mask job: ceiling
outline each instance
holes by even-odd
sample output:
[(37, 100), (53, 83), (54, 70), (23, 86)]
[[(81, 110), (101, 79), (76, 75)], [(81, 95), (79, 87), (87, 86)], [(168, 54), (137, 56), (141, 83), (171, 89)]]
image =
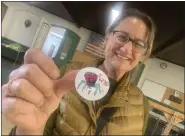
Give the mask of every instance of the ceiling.
[(152, 17), (156, 24), (157, 28), (156, 38), (154, 42), (154, 47), (152, 52), (152, 56), (171, 62), (184, 67), (185, 63), (184, 57), (185, 58), (184, 52), (185, 46), (185, 39), (184, 41), (185, 35), (185, 2), (156, 2), (158, 1), (152, 2), (146, 2), (148, 1), (142, 2), (103, 2), (93, 1), (89, 2), (79, 1), (81, 2), (75, 1), (66, 1), (64, 2), (25, 2), (28, 4), (37, 7), (55, 15), (63, 18), (75, 24), (79, 27), (83, 27), (103, 35), (106, 28), (110, 23), (110, 15), (112, 9), (119, 10), (121, 11), (128, 8), (136, 8)]

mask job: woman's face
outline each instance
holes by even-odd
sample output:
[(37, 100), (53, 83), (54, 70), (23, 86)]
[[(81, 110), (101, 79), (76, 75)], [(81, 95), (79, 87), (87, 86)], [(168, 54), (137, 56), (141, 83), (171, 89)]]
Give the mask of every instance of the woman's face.
[[(123, 70), (125, 72), (132, 70), (138, 63), (143, 55), (146, 48), (145, 45), (146, 38), (147, 28), (143, 21), (135, 17), (128, 17), (121, 21), (119, 25), (117, 25), (113, 32), (112, 32), (105, 37), (105, 59), (108, 65), (112, 68), (117, 71)], [(128, 41), (129, 38), (132, 39), (132, 43), (129, 39)]]

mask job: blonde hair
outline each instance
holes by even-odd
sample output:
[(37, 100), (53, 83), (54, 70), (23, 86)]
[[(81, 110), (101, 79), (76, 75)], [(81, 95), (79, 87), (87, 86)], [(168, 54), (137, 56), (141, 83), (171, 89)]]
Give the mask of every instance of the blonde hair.
[(128, 17), (135, 17), (141, 19), (146, 25), (148, 29), (148, 36), (147, 41), (148, 47), (147, 51), (145, 55), (145, 58), (147, 58), (151, 55), (153, 44), (155, 37), (156, 30), (156, 26), (152, 19), (147, 15), (136, 9), (128, 9), (124, 11), (123, 10), (122, 14), (121, 14), (114, 20), (112, 24), (108, 26), (105, 32), (105, 36), (106, 35), (112, 32), (113, 30), (114, 32), (115, 27), (123, 20)]

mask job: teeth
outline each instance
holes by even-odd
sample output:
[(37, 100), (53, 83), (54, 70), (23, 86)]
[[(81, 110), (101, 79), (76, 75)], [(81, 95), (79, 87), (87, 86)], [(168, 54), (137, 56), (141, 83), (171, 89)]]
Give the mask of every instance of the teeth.
[(125, 60), (129, 60), (129, 58), (121, 56), (122, 55), (117, 54), (118, 57)]

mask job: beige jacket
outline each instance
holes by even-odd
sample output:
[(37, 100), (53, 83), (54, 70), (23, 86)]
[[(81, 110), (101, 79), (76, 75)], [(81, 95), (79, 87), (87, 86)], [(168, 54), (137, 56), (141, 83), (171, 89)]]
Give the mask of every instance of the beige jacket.
[[(83, 99), (77, 94), (76, 90), (72, 90), (67, 93), (62, 99), (58, 109), (52, 114), (47, 122), (44, 133), (44, 135), (62, 135), (60, 136), (67, 135), (94, 135), (96, 130), (96, 120), (100, 115), (104, 108), (111, 107), (117, 107), (117, 111), (115, 113), (110, 119), (110, 120), (105, 126), (100, 134), (103, 135), (143, 135), (145, 130), (148, 116), (148, 101), (139, 88), (136, 87), (129, 82), (129, 76), (124, 76), (124, 78), (120, 81), (115, 89), (115, 93), (111, 97), (107, 104), (99, 108), (96, 113), (93, 109), (93, 103)], [(93, 66), (96, 67), (100, 61), (95, 61), (94, 63), (90, 62), (91, 63), (75, 62), (73, 61), (61, 69), (61, 74), (63, 75), (67, 72), (71, 70), (78, 69), (89, 66)], [(14, 131), (10, 134), (13, 135)]]
[[(117, 107), (118, 110), (116, 112), (111, 118), (107, 125), (102, 129), (101, 135), (143, 135), (145, 129), (148, 116), (148, 102), (146, 98), (143, 94), (141, 90), (133, 85), (129, 81), (129, 77), (125, 76), (118, 84), (114, 93), (107, 104), (99, 108), (96, 113), (93, 109), (93, 103), (83, 99), (77, 94), (76, 90), (72, 90), (63, 97), (60, 104), (58, 111), (56, 114), (55, 120), (53, 123), (54, 126), (51, 127), (52, 134), (57, 135), (94, 135), (96, 130), (96, 121), (99, 116), (104, 108), (111, 107)], [(65, 68), (61, 69), (62, 75), (71, 70), (85, 68), (83, 67), (92, 66), (96, 67), (101, 61), (97, 61), (88, 63), (86, 63), (71, 61)]]

